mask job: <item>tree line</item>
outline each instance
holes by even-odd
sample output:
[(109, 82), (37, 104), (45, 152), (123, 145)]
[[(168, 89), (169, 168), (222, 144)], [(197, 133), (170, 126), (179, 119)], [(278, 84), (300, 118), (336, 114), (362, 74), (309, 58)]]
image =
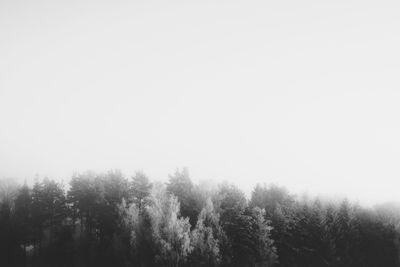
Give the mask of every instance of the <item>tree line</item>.
[(364, 267), (399, 266), (400, 230), (400, 217), (397, 209), (386, 206), (365, 208), (344, 200), (340, 202), (328, 202), (317, 199), (301, 199), (291, 194), (284, 188), (273, 185), (256, 184), (249, 199), (237, 186), (226, 182), (216, 185), (204, 182), (194, 184), (190, 178), (186, 168), (171, 175), (167, 183), (153, 182), (142, 172), (138, 172), (132, 177), (127, 178), (119, 171), (114, 170), (106, 173), (87, 172), (73, 175), (67, 188), (53, 180), (47, 179), (37, 180), (31, 187), (26, 184), (14, 185), (4, 180), (0, 182), (0, 266), (155, 266), (178, 267), (182, 266), (293, 267)]

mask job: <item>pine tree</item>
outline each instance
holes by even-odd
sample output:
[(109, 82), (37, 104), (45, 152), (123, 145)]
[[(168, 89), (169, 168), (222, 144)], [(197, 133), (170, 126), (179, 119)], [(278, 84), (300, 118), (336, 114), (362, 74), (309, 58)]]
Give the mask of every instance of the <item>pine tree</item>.
[(193, 250), (191, 257), (191, 265), (196, 266), (211, 266), (209, 267), (219, 266), (221, 261), (221, 253), (220, 248), (221, 244), (226, 238), (219, 221), (219, 215), (215, 211), (211, 199), (208, 199), (206, 205), (202, 210), (199, 215), (196, 226), (192, 232), (191, 235)]
[(30, 244), (32, 236), (31, 235), (31, 210), (32, 200), (31, 191), (26, 182), (19, 190), (18, 194), (15, 200), (15, 223), (18, 235), (18, 241), (23, 247), (24, 262), (26, 263), (27, 259), (27, 253), (26, 255), (27, 246)]
[(172, 175), (169, 176), (169, 180), (167, 184), (167, 189), (166, 187), (167, 192), (176, 196), (181, 205), (180, 212), (181, 210), (181, 216), (189, 218), (189, 221), (192, 226), (196, 225), (197, 217), (201, 209), (201, 207), (197, 204), (199, 204), (196, 200), (194, 192), (194, 187), (193, 183), (190, 178), (189, 173), (187, 168), (183, 168), (181, 172), (178, 170)]
[(274, 229), (270, 226), (270, 222), (265, 219), (265, 210), (255, 207), (252, 211), (254, 220), (254, 224), (253, 228), (252, 235), (255, 241), (255, 262), (254, 266), (259, 267), (269, 267), (274, 265), (277, 261), (277, 252), (275, 247), (274, 242), (271, 237), (271, 230)]
[(150, 190), (152, 186), (147, 176), (142, 172), (136, 172), (135, 176), (132, 177), (131, 186), (131, 196), (132, 194), (133, 201), (141, 213), (144, 210), (143, 207), (145, 205), (147, 200), (150, 193)]

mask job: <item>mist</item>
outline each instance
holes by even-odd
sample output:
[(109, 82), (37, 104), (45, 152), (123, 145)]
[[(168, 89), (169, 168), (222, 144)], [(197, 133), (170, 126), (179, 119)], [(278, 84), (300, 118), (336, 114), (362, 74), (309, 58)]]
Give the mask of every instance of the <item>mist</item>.
[(399, 266), (400, 218), (399, 169), (400, 155), (400, 81), (398, 77), (400, 69), (400, 3), (393, 1), (278, 1), (108, 0), (52, 1), (0, 0), (0, 260), (8, 266), (263, 266), (271, 267), (314, 266)]
[(132, 1), (71, 1), (67, 3), (43, 1), (1, 1), (0, 6), (0, 123), (0, 176), (32, 181), (36, 175), (68, 181), (75, 171), (119, 169), (130, 174), (139, 169), (156, 179), (165, 179), (177, 168), (188, 167), (194, 179), (215, 179), (232, 181), (250, 193), (252, 185), (258, 182), (277, 183), (299, 193), (304, 191), (314, 194), (341, 194), (366, 204), (382, 201), (398, 201), (399, 125), (397, 121), (400, 99), (398, 73), (400, 60), (398, 26), (399, 5), (395, 2), (343, 1), (328, 4), (315, 1), (287, 1), (276, 3), (261, 1)]

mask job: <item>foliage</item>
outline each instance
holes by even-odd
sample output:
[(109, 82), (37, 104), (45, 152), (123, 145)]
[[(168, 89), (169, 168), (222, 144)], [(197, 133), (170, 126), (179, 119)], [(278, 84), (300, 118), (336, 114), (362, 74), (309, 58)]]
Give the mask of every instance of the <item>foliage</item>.
[(156, 262), (162, 266), (182, 266), (192, 249), (190, 242), (190, 226), (189, 219), (179, 217), (180, 213), (180, 205), (176, 197), (172, 195), (168, 195), (164, 187), (164, 186), (158, 184), (153, 190), (151, 196), (151, 204), (147, 209), (151, 222), (154, 245), (156, 249)]
[(400, 244), (400, 211), (396, 205), (382, 205), (367, 209), (353, 204), (346, 200), (338, 203), (299, 199), (282, 187), (261, 185), (255, 187), (249, 200), (237, 186), (225, 182), (216, 187), (206, 183), (194, 184), (189, 177), (188, 171), (184, 169), (169, 177), (168, 183), (152, 183), (144, 173), (138, 172), (129, 180), (119, 171), (114, 170), (104, 173), (87, 172), (73, 175), (67, 191), (61, 184), (47, 178), (37, 181), (31, 186), (25, 184), (21, 186), (8, 179), (0, 180), (0, 266), (141, 266), (185, 266), (290, 267), (376, 267), (380, 266), (393, 267), (399, 266)]
[(194, 249), (191, 255), (191, 266), (219, 266), (221, 262), (221, 255), (220, 248), (221, 244), (226, 238), (219, 221), (219, 215), (215, 211), (211, 199), (208, 199), (206, 205), (202, 210), (199, 215), (196, 226), (191, 235), (192, 243)]

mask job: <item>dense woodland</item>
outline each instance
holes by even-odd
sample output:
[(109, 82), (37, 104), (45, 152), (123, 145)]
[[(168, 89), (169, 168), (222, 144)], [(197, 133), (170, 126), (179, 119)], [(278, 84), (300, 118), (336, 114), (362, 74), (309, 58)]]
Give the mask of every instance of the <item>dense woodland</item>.
[(187, 171), (183, 169), (170, 176), (167, 183), (151, 182), (144, 173), (138, 172), (132, 177), (126, 177), (119, 171), (100, 173), (89, 172), (75, 175), (71, 178), (69, 185), (62, 185), (50, 179), (37, 179), (33, 186), (13, 184), (2, 179), (0, 186), (0, 266), (175, 266), (234, 266), (321, 267), (325, 266), (350, 267), (383, 267), (399, 266), (400, 231), (399, 224), (400, 220), (396, 209), (386, 205), (368, 209), (345, 201), (330, 202), (296, 197), (280, 187), (272, 185), (256, 185), (249, 199), (236, 185), (228, 183), (216, 185), (205, 182), (193, 184)]

